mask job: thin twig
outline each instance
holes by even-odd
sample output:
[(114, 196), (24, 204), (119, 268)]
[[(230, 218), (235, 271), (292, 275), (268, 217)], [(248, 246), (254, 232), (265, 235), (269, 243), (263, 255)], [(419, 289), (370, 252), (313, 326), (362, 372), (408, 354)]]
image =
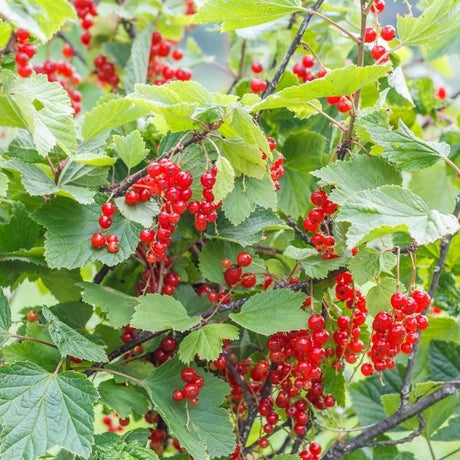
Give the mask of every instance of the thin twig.
[(406, 437), (394, 440), (388, 440), (378, 441), (368, 444), (367, 447), (379, 447), (392, 446), (412, 441), (412, 440), (421, 435), (425, 426), (425, 420), (422, 414), (419, 414), (418, 418), (419, 422), (419, 425), (416, 431), (413, 432)]
[(288, 218), (287, 218), (286, 222), (294, 231), (296, 235), (299, 239), (307, 244), (312, 244), (311, 242), (311, 238), (306, 235), (297, 225), (295, 221), (290, 217)]
[(134, 377), (119, 371), (118, 371), (108, 368), (91, 367), (85, 369), (85, 374), (87, 372), (86, 371), (99, 372), (105, 372), (120, 376), (132, 381), (139, 385), (143, 385), (143, 381)]
[(231, 85), (226, 94), (230, 94), (234, 88), (241, 79), (244, 73), (244, 69), (246, 57), (247, 44), (247, 40), (245, 38), (242, 42), (240, 58), (239, 66), (237, 74), (233, 80)]
[(16, 339), (21, 340), (25, 340), (34, 342), (51, 347), (57, 349), (57, 346), (51, 343), (32, 337), (14, 334), (10, 334), (10, 337)]

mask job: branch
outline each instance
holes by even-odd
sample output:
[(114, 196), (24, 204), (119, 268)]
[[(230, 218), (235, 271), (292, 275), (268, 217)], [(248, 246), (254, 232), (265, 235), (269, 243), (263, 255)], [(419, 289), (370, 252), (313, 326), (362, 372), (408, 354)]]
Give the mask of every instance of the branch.
[[(434, 268), (433, 275), (429, 290), (430, 297), (433, 298), (438, 287), (441, 274), (445, 264), (450, 245), (454, 235), (451, 235), (441, 241), (439, 258)], [(401, 398), (401, 407), (407, 404), (409, 397), (411, 380), (414, 367), (419, 346), (419, 342), (414, 345), (412, 352), (409, 356), (402, 387), (400, 392)], [(453, 214), (458, 217), (460, 210), (460, 194), (456, 200), (456, 205)], [(426, 308), (423, 313), (424, 315), (426, 312)]]
[(308, 244), (312, 244), (311, 242), (311, 238), (306, 235), (297, 225), (295, 221), (290, 217), (289, 217), (286, 222), (294, 231), (300, 240)]
[(101, 283), (105, 277), (113, 268), (114, 267), (110, 267), (104, 264), (101, 268), (96, 274), (93, 279), (93, 283), (96, 284), (101, 284)]
[(247, 41), (245, 38), (242, 42), (241, 52), (239, 66), (238, 72), (233, 81), (230, 87), (227, 91), (227, 94), (230, 94), (234, 88), (241, 79), (243, 75), (244, 71), (244, 67), (246, 59)]
[(381, 447), (392, 446), (412, 441), (412, 440), (421, 435), (425, 426), (425, 419), (421, 413), (418, 417), (419, 422), (419, 426), (416, 431), (403, 438), (394, 440), (388, 440), (378, 441), (368, 444), (367, 447)]
[(407, 405), (401, 408), (392, 415), (368, 428), (366, 431), (348, 441), (331, 448), (322, 458), (322, 460), (340, 460), (354, 451), (368, 445), (372, 440), (399, 425), (405, 421), (421, 413), (438, 402), (454, 394), (460, 387), (460, 380), (456, 380), (443, 385), (439, 390), (422, 399), (411, 405)]
[[(187, 140), (179, 143), (171, 149), (157, 158), (157, 160), (170, 157), (176, 153), (181, 152), (189, 146), (200, 142), (205, 139), (208, 134), (213, 131), (218, 129), (222, 125), (223, 121), (210, 125), (202, 132), (197, 131), (193, 132), (191, 137)], [(125, 191), (129, 189), (132, 185), (142, 178), (147, 174), (147, 167), (144, 168), (128, 176), (121, 182), (117, 184), (113, 184), (109, 189), (103, 188), (100, 191), (107, 192), (114, 197), (119, 197), (124, 195)]]
[(291, 58), (295, 52), (301, 41), (302, 37), (306, 30), (309, 26), (314, 14), (321, 6), (324, 0), (317, 0), (315, 4), (311, 8), (311, 12), (306, 15), (299, 28), (293, 40), (281, 62), (281, 63), (273, 78), (270, 82), (267, 88), (262, 97), (264, 99), (274, 92), (282, 76), (288, 65)]
[(9, 38), (7, 43), (5, 47), (1, 49), (0, 50), (0, 57), (4, 55), (8, 54), (14, 51), (16, 43), (16, 35), (14, 31), (12, 31)]

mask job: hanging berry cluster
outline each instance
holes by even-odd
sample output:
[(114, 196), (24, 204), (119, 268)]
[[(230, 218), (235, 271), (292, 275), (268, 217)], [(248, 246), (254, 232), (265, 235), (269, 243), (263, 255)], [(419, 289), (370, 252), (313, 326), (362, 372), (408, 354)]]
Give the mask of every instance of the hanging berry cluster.
[(155, 30), (152, 34), (152, 41), (150, 51), (148, 74), (148, 78), (154, 85), (161, 85), (172, 80), (186, 81), (192, 79), (192, 73), (187, 69), (179, 67), (180, 68), (176, 68), (169, 62), (165, 62), (168, 57), (171, 57), (173, 61), (177, 62), (183, 59), (183, 52), (179, 49), (172, 50), (173, 42), (164, 39), (161, 33)]
[(213, 303), (226, 304), (231, 301), (231, 297), (228, 290), (218, 285), (214, 285), (202, 284), (196, 288), (196, 293), (199, 295), (207, 295), (209, 301)]
[(15, 59), (17, 70), (18, 75), (24, 78), (26, 78), (30, 76), (32, 72), (32, 67), (28, 61), (35, 55), (36, 50), (33, 44), (28, 42), (30, 34), (27, 30), (21, 29), (16, 30), (16, 36), (18, 44), (17, 49), (15, 56)]
[[(254, 77), (253, 77), (250, 83), (250, 87), (252, 92), (257, 94), (265, 92), (268, 86), (268, 84), (266, 80), (256, 76)], [(260, 62), (252, 62), (251, 67), (251, 71), (256, 75), (258, 75), (262, 73), (264, 69), (263, 66)]]
[[(147, 260), (148, 268), (142, 272), (142, 280), (137, 285), (137, 296), (145, 295), (145, 293), (155, 293), (160, 292), (165, 295), (173, 295), (177, 286), (180, 284), (180, 277), (176, 272), (172, 270), (173, 262), (172, 258), (168, 255), (165, 256), (161, 263), (158, 262), (150, 264)], [(144, 229), (140, 234), (141, 242), (147, 233), (150, 240), (153, 230), (149, 229)], [(141, 244), (137, 247), (137, 254), (145, 260), (145, 253)]]
[[(324, 190), (318, 189), (313, 192), (310, 197), (311, 201), (316, 207), (311, 210), (303, 222), (303, 228), (308, 232), (314, 232), (311, 238), (313, 246), (321, 253), (324, 260), (338, 257), (333, 248), (335, 241), (334, 237), (328, 234), (329, 230), (328, 225), (325, 224), (325, 217), (334, 214), (337, 209), (337, 204), (331, 201)], [(322, 225), (323, 232), (319, 231)]]
[(47, 76), (49, 82), (59, 82), (69, 96), (72, 102), (72, 107), (74, 110), (74, 114), (77, 115), (81, 110), (81, 106), (82, 94), (75, 88), (81, 84), (82, 78), (77, 72), (75, 68), (68, 61), (56, 61), (49, 59), (43, 62), (43, 64), (34, 66), (35, 73), (43, 74)]
[(97, 8), (93, 0), (75, 0), (74, 5), (82, 28), (85, 32), (80, 36), (80, 40), (83, 45), (89, 47), (92, 37), (90, 31), (94, 23), (93, 17), (97, 16)]
[(222, 203), (215, 203), (214, 201), (215, 197), (212, 191), (214, 185), (216, 181), (217, 167), (213, 166), (210, 170), (206, 171), (201, 175), (200, 180), (202, 187), (202, 199), (199, 201), (192, 201), (189, 203), (187, 208), (190, 214), (194, 214), (195, 218), (194, 226), (197, 231), (204, 231), (209, 223), (214, 223), (217, 219), (217, 211), (220, 207)]
[(199, 395), (200, 391), (204, 384), (204, 378), (197, 375), (196, 371), (192, 368), (184, 368), (181, 372), (181, 378), (184, 383), (183, 389), (177, 389), (173, 391), (172, 396), (173, 401), (178, 402), (182, 401), (186, 399), (194, 406), (198, 405), (199, 401)]
[(255, 274), (250, 272), (243, 273), (242, 268), (251, 265), (252, 261), (252, 256), (248, 252), (244, 251), (237, 254), (236, 264), (232, 264), (231, 259), (223, 259), (221, 263), (222, 267), (226, 269), (223, 276), (225, 281), (228, 286), (232, 287), (239, 285), (245, 288), (250, 288), (254, 287), (257, 281)]
[(120, 418), (117, 414), (105, 414), (102, 419), (102, 423), (107, 427), (107, 431), (112, 432), (119, 432), (123, 431), (124, 427), (128, 425), (129, 425), (130, 421), (129, 417), (128, 417), (124, 419)]
[(96, 68), (96, 74), (98, 79), (103, 85), (107, 84), (112, 86), (116, 88), (120, 81), (119, 77), (116, 72), (115, 64), (109, 61), (106, 56), (102, 55), (98, 55), (94, 60), (94, 64)]
[(144, 420), (149, 424), (156, 426), (147, 428), (150, 433), (148, 438), (149, 440), (149, 447), (159, 455), (169, 446), (171, 447), (178, 453), (184, 452), (183, 451), (177, 439), (172, 437), (169, 435), (167, 426), (158, 413), (154, 412), (153, 410), (149, 410), (144, 416)]
[(116, 234), (110, 234), (106, 237), (103, 232), (103, 230), (110, 228), (112, 224), (112, 220), (111, 216), (115, 215), (116, 210), (115, 205), (111, 202), (105, 202), (101, 207), (101, 215), (98, 221), (102, 231), (98, 232), (92, 235), (91, 240), (92, 246), (96, 249), (101, 249), (106, 246), (109, 253), (117, 253), (119, 249), (119, 243), (118, 238)]
[(299, 63), (294, 64), (293, 68), (293, 72), (300, 80), (304, 82), (308, 82), (313, 80), (317, 78), (322, 78), (327, 74), (327, 70), (323, 67), (319, 67), (315, 74), (313, 69), (316, 65), (314, 57), (310, 55), (305, 55)]
[(372, 346), (368, 354), (373, 364), (367, 363), (362, 365), (361, 372), (365, 375), (369, 375), (376, 371), (382, 371), (386, 369), (392, 369), (395, 365), (395, 357), (400, 353), (411, 354), (414, 345), (419, 341), (419, 331), (426, 329), (428, 325), (427, 317), (422, 313), (431, 304), (431, 298), (425, 291), (415, 290), (410, 297), (397, 291), (391, 298), (392, 312), (381, 311), (375, 317), (372, 326), (372, 333), (371, 340)]

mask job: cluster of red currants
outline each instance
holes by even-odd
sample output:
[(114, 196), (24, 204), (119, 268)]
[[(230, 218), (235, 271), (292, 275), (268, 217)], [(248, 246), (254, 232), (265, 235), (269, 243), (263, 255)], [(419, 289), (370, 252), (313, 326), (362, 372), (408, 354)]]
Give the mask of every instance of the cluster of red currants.
[[(250, 83), (250, 87), (252, 92), (257, 94), (265, 92), (268, 86), (268, 84), (266, 80), (255, 76), (256, 77), (253, 77)], [(252, 62), (251, 67), (251, 71), (256, 75), (262, 73), (264, 69), (262, 64), (259, 62)]]
[(30, 37), (30, 33), (24, 29), (17, 29), (16, 36), (18, 44), (17, 49), (15, 56), (15, 60), (17, 68), (17, 72), (20, 77), (26, 78), (30, 76), (32, 72), (32, 67), (28, 61), (35, 55), (36, 51), (35, 46), (31, 43), (27, 43)]
[(199, 401), (199, 393), (205, 382), (203, 377), (197, 375), (197, 372), (192, 368), (184, 368), (181, 372), (181, 378), (184, 383), (183, 388), (174, 390), (172, 394), (172, 398), (175, 402), (179, 402), (186, 399), (194, 406), (198, 405)]
[(192, 75), (191, 71), (185, 68), (176, 68), (164, 60), (170, 56), (173, 61), (179, 62), (183, 57), (183, 51), (180, 49), (172, 49), (173, 42), (164, 39), (161, 33), (155, 30), (152, 34), (152, 41), (150, 51), (148, 74), (148, 78), (154, 85), (161, 85), (172, 80), (186, 81), (191, 79)]
[(110, 228), (112, 224), (112, 220), (111, 216), (115, 215), (116, 209), (114, 203), (110, 202), (106, 202), (101, 206), (101, 210), (102, 214), (99, 219), (99, 225), (101, 228), (103, 230), (92, 235), (91, 240), (92, 246), (96, 249), (102, 249), (105, 245), (110, 253), (117, 253), (119, 249), (119, 243), (118, 238), (116, 234), (110, 234), (106, 237), (102, 231)]
[(358, 354), (364, 351), (364, 343), (360, 338), (362, 332), (360, 327), (365, 323), (367, 310), (366, 299), (358, 289), (354, 288), (352, 275), (347, 271), (336, 276), (335, 295), (338, 301), (345, 302), (346, 307), (351, 311), (351, 316), (343, 314), (337, 318), (336, 323), (337, 328), (334, 332), (332, 338), (335, 345), (335, 349), (327, 350), (328, 355), (334, 353), (336, 360), (332, 363), (332, 367), (339, 372), (343, 369), (343, 360), (350, 364), (356, 363)]
[(74, 88), (82, 83), (82, 78), (71, 64), (66, 61), (56, 61), (49, 59), (43, 62), (43, 64), (34, 66), (35, 73), (43, 74), (47, 76), (49, 82), (58, 82), (63, 87), (70, 97), (74, 111), (74, 115), (77, 115), (81, 110), (81, 106), (82, 94)]
[(94, 64), (96, 68), (96, 74), (98, 79), (103, 85), (108, 84), (116, 88), (120, 81), (120, 79), (116, 72), (115, 64), (109, 61), (106, 56), (102, 55), (98, 55), (94, 60)]
[(90, 44), (92, 37), (89, 31), (94, 24), (93, 17), (97, 16), (97, 8), (95, 3), (91, 0), (74, 0), (74, 6), (77, 12), (78, 17), (80, 20), (80, 24), (82, 28), (85, 32), (81, 35), (80, 40), (82, 44), (88, 47)]
[(293, 72), (298, 78), (304, 82), (308, 82), (313, 80), (317, 78), (321, 78), (325, 76), (328, 72), (324, 67), (320, 67), (316, 72), (316, 74), (312, 71), (316, 64), (314, 57), (310, 55), (304, 55), (301, 62), (294, 64), (293, 68)]
[(328, 96), (327, 98), (326, 96), (326, 101), (331, 105), (336, 105), (338, 111), (342, 113), (346, 113), (351, 111), (352, 109), (351, 96)]
[(221, 264), (225, 271), (223, 276), (225, 281), (228, 286), (232, 287), (239, 285), (245, 288), (250, 288), (254, 287), (257, 281), (255, 274), (249, 272), (243, 273), (242, 268), (247, 267), (252, 263), (252, 256), (248, 252), (244, 251), (237, 254), (236, 264), (232, 264), (231, 260), (226, 258), (222, 260)]
[(366, 363), (361, 366), (361, 372), (365, 375), (371, 375), (374, 370), (381, 371), (395, 367), (395, 357), (401, 352), (407, 354), (411, 353), (414, 345), (418, 342), (419, 336), (418, 332), (427, 328), (429, 324), (427, 318), (423, 313), (429, 306), (431, 302), (431, 297), (425, 291), (417, 290), (409, 296), (399, 292), (394, 293), (390, 301), (393, 309), (392, 313), (384, 311), (379, 312), (375, 317), (372, 325), (371, 348), (368, 354), (373, 364)]
[(165, 336), (162, 340), (157, 348), (153, 352), (153, 359), (155, 366), (159, 366), (174, 356), (177, 348), (177, 343), (174, 337), (170, 336)]
[(194, 225), (196, 230), (201, 232), (205, 230), (208, 224), (213, 223), (217, 220), (217, 210), (221, 207), (221, 203), (215, 203), (215, 198), (212, 190), (216, 182), (217, 168), (215, 164), (210, 170), (206, 171), (201, 175), (200, 180), (202, 187), (202, 199), (199, 201), (191, 201), (187, 207), (189, 213), (195, 216), (195, 220)]
[[(308, 232), (314, 232), (311, 238), (313, 244), (318, 251), (322, 253), (323, 259), (329, 259), (338, 257), (333, 248), (335, 241), (333, 236), (320, 232), (320, 227), (324, 222), (326, 216), (329, 216), (335, 213), (337, 209), (337, 204), (329, 200), (328, 196), (324, 190), (318, 189), (313, 191), (310, 197), (311, 202), (317, 207), (312, 209), (302, 223), (304, 229)], [(328, 232), (328, 228), (326, 224), (325, 227), (326, 232)]]
[(321, 445), (315, 442), (314, 442), (309, 445), (309, 446), (308, 450), (304, 450), (300, 452), (299, 453), (300, 460), (319, 460), (321, 451), (322, 451)]
[(148, 438), (150, 442), (149, 443), (149, 447), (159, 455), (161, 455), (167, 446), (171, 445), (178, 453), (182, 451), (181, 447), (177, 439), (169, 436), (167, 432), (167, 426), (157, 413), (150, 409), (144, 416), (145, 421), (150, 424), (155, 425), (155, 428), (148, 427), (150, 434)]
[(135, 205), (142, 201), (148, 201), (152, 195), (160, 197), (161, 210), (158, 216), (156, 229), (143, 229), (140, 234), (140, 240), (146, 245), (145, 258), (151, 264), (163, 261), (168, 246), (172, 243), (172, 235), (181, 217), (187, 210), (187, 202), (192, 196), (191, 186), (194, 179), (190, 172), (184, 171), (175, 163), (167, 159), (163, 159), (157, 162), (150, 163), (147, 168), (147, 176), (139, 180), (125, 195), (125, 202), (129, 205)]
[(105, 414), (102, 419), (102, 423), (107, 426), (107, 431), (112, 432), (119, 432), (123, 431), (124, 427), (128, 425), (129, 425), (130, 421), (129, 417), (122, 419), (116, 414)]
[(205, 284), (201, 284), (201, 285), (197, 287), (196, 291), (198, 295), (207, 295), (209, 301), (213, 303), (227, 304), (231, 299), (229, 291), (222, 287), (216, 288), (216, 286), (212, 285)]
[[(154, 293), (160, 292), (165, 295), (173, 295), (177, 286), (180, 284), (180, 278), (178, 274), (171, 270), (173, 263), (172, 259), (169, 255), (165, 255), (162, 263), (156, 263), (150, 264), (149, 268), (143, 271), (142, 276), (142, 280), (137, 285), (137, 296), (143, 295), (147, 292)], [(142, 256), (144, 255), (142, 248), (138, 248), (138, 254)]]

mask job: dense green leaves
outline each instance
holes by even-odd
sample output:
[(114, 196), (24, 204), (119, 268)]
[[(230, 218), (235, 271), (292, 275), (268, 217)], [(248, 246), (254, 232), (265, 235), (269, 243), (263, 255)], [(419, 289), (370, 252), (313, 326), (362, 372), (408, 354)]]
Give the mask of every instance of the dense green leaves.
[(431, 340), (429, 347), (429, 368), (434, 379), (445, 381), (457, 379), (460, 374), (460, 346), (456, 343), (437, 340)]
[(141, 162), (147, 154), (147, 151), (145, 147), (145, 142), (144, 142), (140, 133), (138, 130), (133, 130), (129, 135), (125, 136), (121, 136), (117, 135), (113, 137), (114, 142), (119, 156), (128, 168), (132, 168)]
[(199, 23), (216, 22), (222, 24), (222, 31), (228, 31), (260, 24), (272, 21), (298, 11), (301, 6), (299, 0), (270, 0), (262, 2), (255, 0), (207, 0), (204, 5), (200, 8), (194, 19)]
[(131, 322), (132, 326), (152, 332), (156, 332), (167, 329), (171, 329), (183, 332), (197, 325), (200, 321), (199, 317), (194, 318), (190, 317), (182, 304), (177, 300), (169, 296), (157, 294), (149, 294), (139, 299), (139, 303), (136, 307), (134, 315)]
[(285, 331), (305, 329), (309, 315), (304, 311), (301, 308), (306, 296), (305, 294), (284, 289), (264, 291), (252, 297), (245, 302), (239, 313), (233, 313), (230, 315), (231, 319), (240, 325), (252, 331), (265, 335), (269, 335), (279, 331)]
[(124, 435), (120, 436), (114, 433), (105, 433), (95, 436), (95, 442), (90, 460), (105, 460), (111, 458), (116, 458), (122, 460), (158, 460), (158, 456), (152, 449), (141, 446), (137, 439), (131, 440), (129, 435), (133, 433), (132, 430)]
[(93, 440), (93, 404), (98, 396), (93, 386), (83, 375), (73, 372), (65, 372), (58, 374), (51, 374), (35, 364), (24, 362), (17, 363), (0, 367), (0, 418), (3, 429), (1, 435), (1, 453), (4, 458), (21, 458), (25, 460), (34, 460), (45, 453), (50, 447), (61, 446), (73, 453), (85, 458), (89, 457)]
[(222, 340), (227, 339), (237, 340), (239, 336), (239, 331), (237, 327), (229, 324), (208, 324), (197, 330), (193, 331), (184, 338), (180, 344), (178, 356), (181, 361), (187, 364), (194, 359), (197, 354), (200, 359), (208, 361), (216, 359), (222, 351)]
[(387, 273), (391, 274), (391, 271), (396, 264), (396, 255), (390, 252), (385, 252), (381, 253), (374, 249), (370, 248), (365, 248), (350, 260), (350, 269), (353, 275), (353, 279), (357, 284), (362, 285), (380, 275), (380, 273)]
[(206, 379), (200, 394), (200, 402), (196, 407), (182, 402), (177, 403), (172, 400), (171, 395), (172, 389), (183, 387), (183, 382), (180, 378), (180, 373), (183, 367), (178, 360), (171, 360), (155, 370), (145, 381), (144, 385), (158, 412), (167, 424), (172, 434), (181, 440), (181, 445), (197, 460), (206, 460), (210, 458), (227, 456), (233, 451), (235, 443), (232, 423), (226, 410), (220, 407), (229, 391), (228, 385), (221, 379), (200, 370), (197, 372)]
[(0, 292), (0, 348), (7, 341), (9, 337), (9, 333), (8, 331), (11, 325), (11, 313), (8, 301), (5, 295), (1, 289)]
[(352, 201), (350, 200), (342, 206), (337, 217), (337, 221), (350, 222), (350, 227), (347, 233), (347, 244), (349, 248), (381, 236), (399, 231), (407, 231), (418, 244), (428, 244), (448, 234), (455, 233), (459, 228), (457, 220), (454, 216), (442, 214), (435, 210), (430, 210), (424, 202), (417, 196), (403, 187), (386, 185), (373, 190), (354, 193)]

